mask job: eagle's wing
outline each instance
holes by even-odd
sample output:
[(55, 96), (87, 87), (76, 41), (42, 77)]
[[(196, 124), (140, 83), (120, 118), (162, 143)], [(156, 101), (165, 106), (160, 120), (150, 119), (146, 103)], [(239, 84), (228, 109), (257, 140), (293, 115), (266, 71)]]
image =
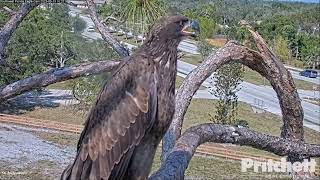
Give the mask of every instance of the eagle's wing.
[(107, 179), (111, 176), (123, 176), (127, 167), (134, 149), (151, 126), (155, 118), (157, 102), (156, 83), (154, 79), (153, 68), (151, 64), (146, 61), (140, 62), (127, 61), (121, 67), (113, 76), (101, 92), (95, 105), (92, 109), (80, 138), (77, 156), (72, 166), (68, 167), (62, 175), (62, 179)]

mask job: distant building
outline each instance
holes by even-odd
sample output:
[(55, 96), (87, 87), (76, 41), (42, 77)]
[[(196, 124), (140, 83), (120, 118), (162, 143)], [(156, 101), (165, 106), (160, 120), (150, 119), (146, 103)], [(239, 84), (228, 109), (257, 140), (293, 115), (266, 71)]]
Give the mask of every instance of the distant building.
[[(68, 1), (71, 3), (76, 6), (76, 7), (85, 9), (88, 8), (85, 0), (71, 0), (73, 1)], [(94, 0), (94, 3), (98, 6), (100, 6), (106, 3), (110, 3), (112, 1), (110, 0)]]
[(263, 22), (260, 20), (259, 20), (255, 22), (257, 23), (255, 24), (259, 25)]
[(110, 0), (94, 0), (94, 2), (98, 5), (103, 5), (104, 3), (108, 3), (112, 1)]

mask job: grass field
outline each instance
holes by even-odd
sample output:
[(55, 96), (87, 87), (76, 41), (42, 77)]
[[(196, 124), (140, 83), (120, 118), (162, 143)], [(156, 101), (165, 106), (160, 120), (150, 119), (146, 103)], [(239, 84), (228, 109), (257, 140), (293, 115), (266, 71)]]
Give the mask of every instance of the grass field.
[[(247, 179), (250, 173), (244, 174), (240, 172), (240, 163), (217, 158), (209, 159), (201, 157), (194, 157), (191, 162), (186, 173), (186, 177), (199, 178), (216, 179), (227, 178), (227, 177), (235, 179), (239, 176), (239, 179)], [(248, 120), (250, 128), (257, 130), (257, 131), (274, 135), (279, 135), (281, 123), (280, 118), (269, 113), (261, 114), (255, 114), (248, 105), (242, 103), (240, 104), (239, 115), (240, 119)], [(37, 109), (34, 111), (23, 114), (26, 116), (35, 118), (46, 119), (70, 123), (81, 124), (84, 122), (85, 116), (76, 113), (71, 109), (67, 107), (56, 107), (58, 108), (44, 109)], [(186, 115), (183, 130), (197, 124), (208, 122), (209, 117), (208, 113), (214, 114), (214, 101), (194, 99), (192, 102)], [(75, 136), (59, 135), (49, 135), (42, 133), (38, 135), (45, 140), (64, 145), (68, 145), (75, 146), (77, 139)], [(272, 154), (266, 152), (247, 147), (231, 146), (231, 148), (256, 154), (267, 155)], [(320, 143), (318, 137), (317, 139), (318, 134), (311, 130), (306, 129), (305, 134), (308, 142), (316, 143)], [(155, 161), (153, 166), (153, 170), (158, 169), (160, 162), (160, 153), (158, 152), (155, 158)]]
[[(235, 179), (250, 179), (249, 175), (253, 175), (252, 172), (246, 173), (240, 173), (240, 164), (239, 162), (216, 158), (193, 157), (186, 173), (186, 177), (205, 179), (220, 179), (224, 178)], [(278, 116), (268, 113), (256, 114), (251, 110), (250, 106), (244, 103), (240, 103), (239, 108), (239, 118), (248, 121), (250, 128), (260, 132), (277, 136), (280, 134), (281, 120)], [(26, 112), (23, 116), (56, 121), (77, 124), (82, 124), (85, 119), (85, 114), (75, 112), (73, 108), (62, 106), (55, 108), (37, 108), (32, 111)], [(209, 114), (214, 115), (214, 107), (215, 101), (209, 100), (193, 99), (185, 118), (183, 129), (184, 130), (194, 125), (207, 122), (209, 121)], [(44, 140), (62, 145), (75, 146), (78, 138), (78, 135), (60, 135), (54, 134), (38, 133), (38, 136)], [(233, 146), (227, 145), (229, 148), (239, 150), (258, 155), (272, 155), (274, 154), (248, 147)], [(306, 141), (312, 143), (320, 144), (319, 134), (312, 130), (305, 128), (305, 133)], [(158, 169), (160, 162), (160, 153), (158, 152), (155, 158), (155, 161), (153, 166), (153, 170)], [(29, 175), (41, 176), (37, 173), (33, 174)], [(264, 179), (260, 176), (258, 176), (257, 179)], [(280, 179), (276, 175), (274, 179)], [(287, 179), (286, 175), (283, 179)], [(259, 174), (253, 174), (256, 175), (261, 175)]]
[[(239, 119), (246, 120), (249, 124), (250, 129), (253, 129), (259, 132), (270, 134), (275, 136), (279, 136), (282, 123), (282, 121), (279, 116), (269, 113), (262, 113), (258, 114), (254, 113), (248, 104), (240, 102), (239, 105)], [(77, 124), (81, 124), (84, 122), (86, 115), (81, 113), (77, 113), (73, 108), (62, 106), (55, 108), (38, 108), (33, 111), (26, 112), (23, 116), (48, 120)], [(184, 130), (194, 125), (209, 122), (210, 116), (214, 116), (215, 106), (215, 101), (213, 100), (193, 99), (191, 105), (190, 105), (184, 120), (183, 130)], [(320, 134), (313, 130), (305, 128), (305, 135), (306, 141), (311, 143), (320, 144), (320, 139), (318, 138)]]
[(72, 80), (68, 80), (70, 81), (57, 82), (59, 83), (52, 84), (47, 87), (49, 89), (56, 89), (67, 90), (71, 90), (72, 88)]
[(190, 54), (186, 54), (182, 57), (181, 61), (182, 61), (186, 62), (190, 64), (197, 65), (201, 64), (202, 60), (202, 59), (201, 55), (194, 55)]

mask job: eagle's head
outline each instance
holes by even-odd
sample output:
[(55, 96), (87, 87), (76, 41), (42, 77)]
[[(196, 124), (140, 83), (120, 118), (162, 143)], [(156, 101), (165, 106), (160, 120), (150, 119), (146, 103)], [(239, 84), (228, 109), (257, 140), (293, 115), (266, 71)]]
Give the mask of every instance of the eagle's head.
[[(182, 40), (183, 38), (190, 37), (194, 37), (200, 32), (200, 28), (198, 23), (195, 21), (191, 20), (186, 17), (178, 15), (174, 16), (170, 16), (162, 17), (158, 22), (153, 25), (149, 33), (148, 39), (152, 39), (157, 38), (165, 40), (172, 39)], [(191, 29), (196, 32), (187, 31), (189, 30), (187, 29)]]
[(145, 43), (145, 45), (149, 46), (168, 47), (177, 47), (181, 40), (182, 40), (188, 37), (196, 37), (199, 32), (200, 34), (200, 30), (199, 25), (197, 22), (187, 18), (187, 17), (179, 15), (174, 15), (176, 16), (167, 16), (162, 18), (152, 26), (148, 34), (147, 39)]
[(169, 16), (161, 18), (158, 22), (153, 25), (149, 33), (149, 38), (156, 37), (160, 38), (161, 39), (178, 39), (180, 40), (186, 37), (190, 36), (194, 37), (196, 36), (196, 32), (194, 32), (186, 31), (190, 28), (195, 31), (200, 32), (199, 24), (195, 21), (191, 20), (184, 16), (177, 15), (175, 16)]

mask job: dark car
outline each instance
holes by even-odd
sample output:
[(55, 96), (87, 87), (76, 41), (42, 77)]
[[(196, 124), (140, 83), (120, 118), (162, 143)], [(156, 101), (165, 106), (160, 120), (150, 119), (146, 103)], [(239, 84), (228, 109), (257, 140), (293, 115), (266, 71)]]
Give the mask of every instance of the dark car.
[(299, 73), (302, 77), (303, 76), (311, 78), (316, 78), (318, 74), (317, 71), (311, 70), (305, 70), (303, 71), (302, 71)]

